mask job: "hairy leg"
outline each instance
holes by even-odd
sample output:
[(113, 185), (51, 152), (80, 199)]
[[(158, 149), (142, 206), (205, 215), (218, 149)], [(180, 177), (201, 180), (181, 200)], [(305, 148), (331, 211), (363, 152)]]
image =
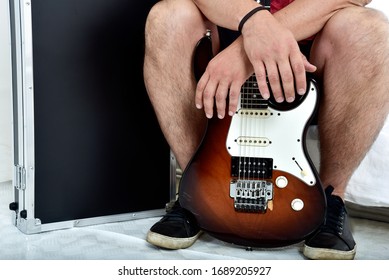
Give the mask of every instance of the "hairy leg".
[(323, 89), (323, 93), (319, 116), (320, 146), (321, 152), (320, 175), (324, 185), (334, 185), (334, 193), (344, 198), (344, 193), (349, 180), (371, 146), (379, 132), (388, 114), (389, 108), (389, 25), (387, 19), (379, 12), (371, 9), (359, 8), (347, 8), (340, 11), (331, 18), (322, 31), (317, 37), (312, 48), (311, 62), (317, 66)]
[[(192, 68), (192, 58), (196, 43), (204, 34), (207, 28), (213, 31), (213, 38), (217, 39), (216, 27), (207, 22), (193, 2), (189, 0), (165, 0), (157, 3), (151, 10), (146, 21), (145, 36), (145, 46), (144, 77), (146, 88), (155, 111), (162, 130), (181, 168), (185, 168), (199, 144), (205, 128), (205, 120), (204, 113), (196, 108), (194, 100), (196, 83), (194, 79)], [(214, 43), (216, 49), (218, 44)]]

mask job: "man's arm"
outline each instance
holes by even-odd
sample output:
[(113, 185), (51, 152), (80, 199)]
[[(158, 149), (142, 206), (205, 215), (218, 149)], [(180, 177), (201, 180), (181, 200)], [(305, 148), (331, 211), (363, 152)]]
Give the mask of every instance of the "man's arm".
[[(297, 41), (304, 39), (313, 35), (320, 31), (329, 18), (340, 9), (351, 6), (364, 6), (371, 2), (371, 0), (328, 0), (324, 1), (320, 0), (296, 0), (284, 8), (274, 14), (275, 18), (293, 33)], [(192, 0), (209, 20), (218, 25), (233, 30), (238, 30), (238, 26), (242, 18), (250, 11), (258, 5), (254, 0), (233, 0), (229, 1), (223, 0)], [(259, 18), (261, 13), (259, 13), (251, 18)]]
[(371, 2), (371, 0), (328, 0), (324, 1), (318, 0), (296, 0), (283, 9), (274, 14), (274, 16), (282, 25), (287, 27), (294, 35), (295, 39), (299, 41), (307, 38), (318, 33), (324, 26), (327, 21), (338, 11), (344, 8), (354, 6), (365, 6)]
[[(349, 5), (363, 5), (369, 2), (365, 0), (346, 1), (342, 0), (296, 0), (290, 5), (273, 15), (266, 11), (259, 11), (247, 20), (242, 30), (242, 36), (234, 43), (241, 44), (246, 54), (238, 54), (246, 61), (246, 55), (256, 75), (259, 90), (264, 98), (270, 98), (270, 93), (267, 81), (269, 81), (274, 98), (279, 102), (286, 100), (291, 103), (295, 97), (295, 93), (304, 94), (306, 90), (306, 71), (310, 72), (315, 71), (315, 67), (304, 58), (299, 49), (297, 41), (311, 36), (319, 31), (336, 11)], [(237, 84), (236, 73), (232, 73), (227, 62), (223, 65), (223, 59), (219, 59), (219, 61), (212, 71), (206, 71), (196, 87), (196, 106), (204, 109), (207, 116), (211, 117), (213, 112), (214, 96), (219, 117), (224, 117), (225, 101), (229, 88), (229, 114), (232, 115), (238, 102), (239, 88)], [(254, 0), (215, 0), (211, 1), (205, 0), (193, 0), (205, 16), (215, 24), (237, 31), (241, 19), (250, 11), (259, 5)], [(228, 47), (224, 52), (228, 52), (233, 55), (225, 55), (227, 61), (235, 58)]]

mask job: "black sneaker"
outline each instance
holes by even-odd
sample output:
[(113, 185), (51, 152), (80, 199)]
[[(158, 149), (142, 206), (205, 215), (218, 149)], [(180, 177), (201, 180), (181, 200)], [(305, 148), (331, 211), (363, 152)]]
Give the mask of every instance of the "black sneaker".
[(329, 186), (325, 191), (327, 200), (327, 209), (326, 218), (323, 224), (313, 236), (305, 242), (303, 253), (308, 259), (330, 260), (353, 260), (356, 253), (356, 244), (353, 238), (348, 220), (347, 213), (343, 200), (339, 196), (332, 195), (333, 187)]
[(147, 235), (146, 240), (150, 243), (157, 246), (168, 249), (181, 249), (189, 247), (196, 241), (202, 232), (197, 224), (195, 217), (188, 211), (180, 206), (179, 202), (177, 200), (172, 208), (168, 213), (164, 215), (162, 219), (153, 225), (150, 229)]

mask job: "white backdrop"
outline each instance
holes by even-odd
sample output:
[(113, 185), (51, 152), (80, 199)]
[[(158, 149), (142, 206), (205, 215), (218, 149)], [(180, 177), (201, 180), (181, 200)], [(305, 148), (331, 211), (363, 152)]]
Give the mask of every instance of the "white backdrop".
[[(11, 173), (12, 169), (12, 118), (11, 83), (11, 68), (10, 45), (9, 16), (9, 9), (8, 0), (0, 0), (0, 182), (10, 180), (12, 175)], [(369, 6), (382, 10), (389, 16), (389, 8), (387, 0), (374, 0)]]

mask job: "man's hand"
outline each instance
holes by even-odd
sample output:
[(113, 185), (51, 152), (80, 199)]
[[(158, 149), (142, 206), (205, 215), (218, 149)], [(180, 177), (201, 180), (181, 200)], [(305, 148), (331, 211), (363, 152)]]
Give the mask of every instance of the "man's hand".
[(253, 73), (253, 69), (248, 59), (243, 48), (242, 40), (241, 36), (228, 47), (213, 58), (209, 63), (205, 71), (197, 85), (195, 99), (196, 107), (199, 109), (204, 108), (207, 118), (212, 118), (214, 111), (214, 106), (216, 101), (217, 114), (219, 118), (224, 118), (226, 109), (226, 102), (229, 95), (229, 114), (232, 115), (236, 110), (240, 93), (241, 87), (248, 78)]
[(269, 14), (271, 22), (277, 26), (250, 29), (250, 20), (245, 23), (248, 25), (243, 27), (243, 36), (241, 36), (228, 47), (212, 59), (208, 65), (205, 72), (197, 84), (195, 100), (197, 109), (204, 108), (205, 113), (208, 118), (212, 118), (214, 111), (214, 106), (216, 105), (217, 114), (219, 118), (224, 118), (228, 99), (228, 113), (231, 117), (237, 109), (241, 87), (254, 71), (256, 73), (259, 89), (264, 98), (270, 98), (270, 93), (267, 82), (268, 79), (275, 98), (278, 102), (283, 102), (285, 98), (289, 103), (294, 100), (296, 91), (300, 94), (306, 93), (306, 72), (314, 72), (317, 68), (308, 62), (304, 55), (300, 51), (298, 45), (290, 31), (282, 26)]
[(246, 53), (254, 69), (261, 94), (266, 99), (270, 97), (270, 92), (267, 83), (268, 78), (273, 95), (277, 102), (282, 102), (286, 99), (287, 102), (292, 102), (295, 98), (295, 93), (302, 94), (306, 93), (306, 72), (314, 72), (317, 68), (308, 62), (305, 57), (301, 54), (299, 47), (292, 33), (278, 22), (268, 11), (260, 11), (252, 16), (245, 24), (242, 30), (243, 42)]

